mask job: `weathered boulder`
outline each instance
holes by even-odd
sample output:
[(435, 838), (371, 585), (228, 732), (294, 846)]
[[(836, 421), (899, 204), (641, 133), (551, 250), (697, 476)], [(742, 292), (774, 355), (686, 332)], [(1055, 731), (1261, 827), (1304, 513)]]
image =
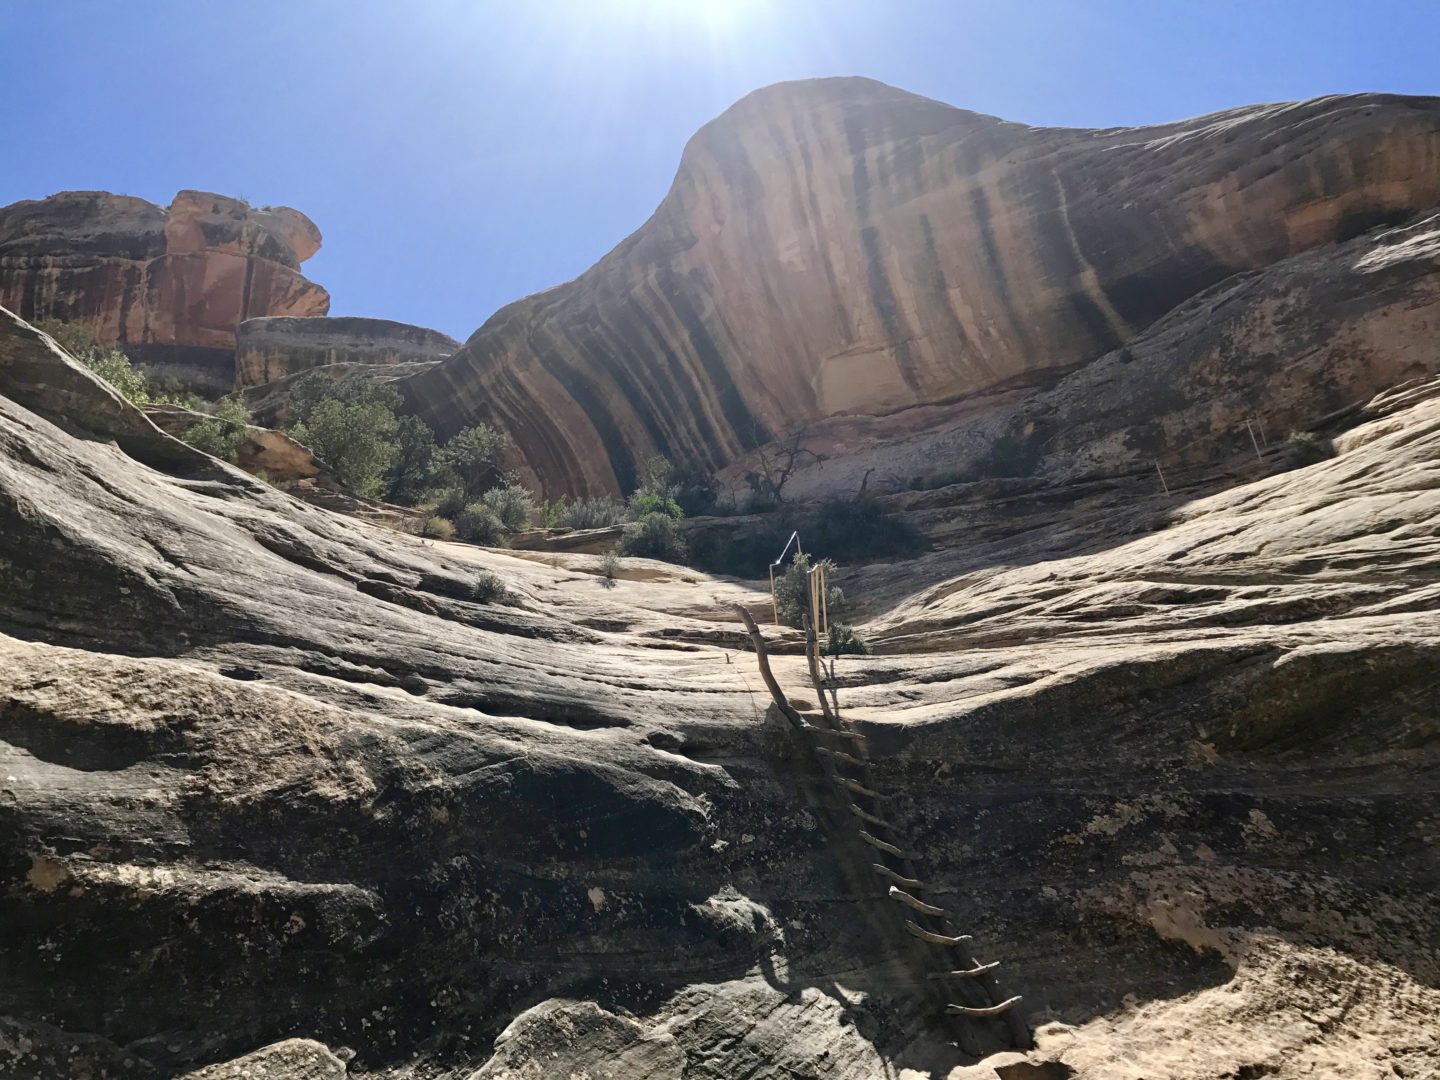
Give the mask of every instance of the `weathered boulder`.
[(101, 192), (67, 192), (0, 208), (0, 303), (28, 319), (56, 319), (88, 325), (102, 344), (122, 343), (127, 353), (152, 372), (207, 393), (225, 393), (233, 386), (235, 333), (242, 320), (263, 315), (324, 315), (330, 300), (325, 290), (299, 274), (300, 263), (320, 248), (320, 231), (301, 213), (286, 207), (254, 209), (242, 200), (196, 191), (181, 191), (166, 209), (140, 199)]
[(632, 483), (636, 461), (653, 451), (721, 467), (774, 436), (836, 414), (888, 414), (1027, 385), (1044, 385), (1125, 343), (1187, 299), (1223, 280), (1440, 204), (1440, 99), (1367, 94), (1244, 108), (1147, 129), (1037, 129), (958, 109), (863, 79), (829, 79), (777, 85), (752, 94), (701, 130), (688, 144), (672, 189), (649, 221), (578, 279), (502, 309), (447, 362), (404, 383), (413, 406), (445, 434), (479, 417), (495, 421), (512, 434), (523, 469), (548, 493), (612, 491)]
[(236, 357), (236, 388), (256, 387), (314, 367), (339, 364), (375, 366), (384, 369), (399, 369), (394, 374), (416, 374), (455, 353), (461, 344), (438, 331), (383, 319), (351, 317), (310, 318), (275, 316), (245, 320), (238, 329)]

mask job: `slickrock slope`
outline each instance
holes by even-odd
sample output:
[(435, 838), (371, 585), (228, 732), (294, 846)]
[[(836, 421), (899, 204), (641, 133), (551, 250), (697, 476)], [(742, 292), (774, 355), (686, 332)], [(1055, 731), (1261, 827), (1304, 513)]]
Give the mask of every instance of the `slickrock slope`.
[[(867, 734), (889, 817), (919, 852), (931, 901), (948, 907), (1037, 1027), (1036, 1050), (967, 1060), (948, 1025), (807, 744), (770, 710), (729, 604), (759, 599), (740, 585), (637, 560), (606, 590), (594, 556), (513, 555), (405, 538), (303, 505), (178, 443), (7, 315), (0, 320), (0, 1015), (0, 1075), (172, 1077), (297, 1036), (325, 1043), (287, 1042), (203, 1076), (337, 1077), (348, 1071), (395, 1077), (594, 1076), (862, 1080), (877, 1077), (1422, 1075), (1440, 1065), (1440, 868), (1436, 862), (1440, 677), (1440, 394), (1421, 386), (1382, 401), (1330, 461), (1165, 509), (1168, 528), (1126, 537), (1157, 502), (1076, 529), (1069, 520), (856, 575), (844, 584), (876, 607), (865, 627), (883, 654), (841, 661), (841, 704)], [(812, 700), (797, 657), (776, 659), (790, 697)]]
[(319, 248), (322, 236), (308, 217), (287, 207), (257, 209), (238, 199), (196, 191), (181, 191), (166, 209), (137, 198), (100, 192), (67, 192), (0, 208), (0, 303), (28, 320), (53, 318), (88, 325), (101, 343), (124, 343), (127, 353), (153, 371), (211, 393), (225, 393), (233, 387), (236, 328), (243, 319), (271, 315), (319, 316), (328, 311), (328, 293), (299, 274), (299, 265)]
[(434, 330), (382, 319), (350, 317), (308, 318), (278, 316), (245, 320), (238, 329), (236, 357), (236, 388), (256, 387), (314, 367), (334, 364), (373, 365), (383, 368), (404, 367), (406, 375), (422, 371), (458, 351), (461, 343)]
[(1054, 380), (1127, 342), (1184, 301), (1219, 282), (1440, 204), (1440, 100), (1368, 94), (1250, 107), (1149, 129), (1038, 129), (960, 110), (860, 78), (781, 84), (752, 94), (700, 131), (686, 148), (672, 189), (650, 220), (582, 277), (497, 312), (448, 362), (407, 382), (414, 406), (446, 433), (478, 417), (500, 422), (516, 439), (524, 466), (548, 493), (614, 490), (631, 482), (635, 461), (654, 450), (720, 467), (769, 438), (835, 414), (886, 414)]

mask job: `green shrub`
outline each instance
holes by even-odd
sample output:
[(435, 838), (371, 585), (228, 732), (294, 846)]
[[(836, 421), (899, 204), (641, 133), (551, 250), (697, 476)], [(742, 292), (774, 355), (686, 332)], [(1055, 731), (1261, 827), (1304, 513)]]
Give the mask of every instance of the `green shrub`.
[(457, 487), (432, 490), (427, 497), (434, 502), (434, 511), (437, 515), (453, 519), (463, 512), (467, 503), (463, 490)]
[[(831, 559), (823, 559), (817, 564), (812, 564), (811, 556), (803, 552), (794, 556), (791, 561), (775, 579), (775, 601), (777, 618), (782, 622), (793, 627), (801, 627), (810, 610), (808, 595), (808, 578), (813, 565), (824, 565), (827, 575), (838, 569)], [(843, 591), (836, 586), (828, 585), (826, 593), (827, 612), (831, 617), (842, 608), (844, 600)]]
[(629, 518), (626, 504), (614, 496), (602, 495), (576, 499), (566, 504), (554, 518), (554, 525), (576, 529), (602, 528), (625, 523)]
[(250, 422), (250, 414), (238, 401), (228, 400), (221, 402), (212, 418), (192, 425), (181, 436), (183, 441), (207, 454), (234, 463), (240, 446), (247, 437), (247, 428)]
[(1333, 458), (1338, 454), (1331, 440), (1311, 431), (1297, 431), (1291, 433), (1287, 442), (1297, 466), (1305, 466)]
[(652, 491), (637, 491), (631, 495), (627, 505), (629, 518), (636, 521), (653, 514), (661, 514), (676, 519), (682, 518), (684, 513), (677, 501), (673, 497)]
[(418, 416), (398, 416), (395, 434), (396, 452), (385, 479), (385, 496), (388, 501), (411, 505), (435, 482), (437, 449), (433, 431)]
[(488, 571), (481, 571), (472, 583), (470, 600), (479, 603), (486, 603), (503, 602), (512, 599), (510, 590), (506, 588), (498, 576)]
[(306, 423), (315, 411), (328, 402), (338, 402), (345, 405), (380, 405), (393, 414), (400, 408), (403, 398), (393, 385), (354, 375), (334, 379), (322, 370), (313, 368), (294, 380), (287, 397), (290, 423)]
[(437, 515), (427, 518), (422, 529), (422, 535), (431, 539), (450, 540), (456, 535), (455, 525), (447, 518)]
[(601, 585), (607, 588), (615, 588), (621, 567), (621, 561), (617, 550), (613, 548), (606, 552), (601, 561)]
[(508, 533), (498, 516), (480, 501), (469, 503), (454, 520), (454, 527), (457, 535), (465, 541), (486, 546), (502, 546)]
[(864, 655), (870, 652), (869, 646), (862, 637), (858, 635), (850, 625), (831, 621), (828, 628), (822, 652), (830, 656), (851, 655)]
[(510, 485), (505, 487), (489, 490), (480, 498), (480, 504), (497, 518), (505, 532), (516, 532), (527, 528), (537, 509), (533, 496), (528, 490), (517, 485)]
[(289, 433), (332, 469), (341, 482), (365, 497), (377, 498), (384, 493), (384, 477), (392, 466), (398, 453), (396, 440), (397, 420), (390, 408), (377, 401), (348, 401), (338, 397), (326, 399), (309, 409), (307, 417), (292, 426)]
[(503, 457), (507, 443), (505, 436), (489, 424), (482, 423), (462, 429), (451, 437), (438, 452), (437, 462), (456, 476), (467, 500), (473, 499), (504, 483)]
[(626, 525), (622, 533), (619, 550), (624, 555), (653, 558), (683, 564), (687, 554), (686, 544), (677, 527), (675, 518), (663, 513), (653, 513)]
[(98, 345), (91, 327), (78, 323), (68, 323), (54, 319), (38, 320), (34, 325), (52, 338), (78, 362), (110, 385), (125, 398), (139, 407), (160, 402), (152, 395), (146, 375), (134, 366), (128, 356), (117, 347)]

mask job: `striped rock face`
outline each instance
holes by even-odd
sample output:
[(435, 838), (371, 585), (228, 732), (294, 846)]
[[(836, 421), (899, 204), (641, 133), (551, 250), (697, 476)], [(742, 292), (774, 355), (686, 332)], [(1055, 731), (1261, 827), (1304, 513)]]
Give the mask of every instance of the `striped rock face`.
[(451, 360), (406, 382), (411, 405), (445, 434), (483, 418), (510, 432), (522, 471), (547, 494), (624, 490), (642, 457), (655, 452), (720, 468), (775, 437), (835, 416), (878, 416), (1028, 386), (1042, 386), (1123, 344), (1186, 299), (1236, 273), (1253, 270), (1440, 203), (1440, 99), (1363, 94), (1244, 108), (1159, 127), (1097, 130), (1033, 128), (954, 108), (861, 78), (781, 84), (750, 95), (700, 131), (687, 147), (672, 189), (650, 220), (580, 278), (500, 310)]
[(322, 240), (316, 226), (300, 212), (287, 208), (254, 209), (242, 200), (195, 191), (181, 191), (166, 209), (137, 198), (100, 192), (64, 192), (42, 200), (25, 201), (0, 209), (0, 305), (31, 320), (56, 319), (88, 325), (102, 344), (119, 343), (150, 371), (180, 380), (202, 391), (224, 393), (233, 387), (236, 328), (244, 318), (272, 315), (322, 316), (329, 308), (329, 293), (299, 273), (300, 264), (318, 249)]

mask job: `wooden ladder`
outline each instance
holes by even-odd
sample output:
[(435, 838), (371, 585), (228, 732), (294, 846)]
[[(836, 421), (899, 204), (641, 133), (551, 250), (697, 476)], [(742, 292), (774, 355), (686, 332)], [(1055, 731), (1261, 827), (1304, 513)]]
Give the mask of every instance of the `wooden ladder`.
[(750, 612), (743, 605), (736, 606), (754, 645), (761, 675), (777, 707), (794, 728), (805, 735), (820, 764), (833, 807), (851, 818), (860, 855), (875, 877), (903, 930), (927, 949), (925, 981), (935, 985), (946, 1015), (979, 1021), (1002, 1017), (1012, 1046), (1027, 1050), (1032, 1044), (1031, 1034), (1015, 1006), (1022, 1000), (1019, 995), (1005, 996), (994, 973), (999, 961), (980, 963), (970, 949), (971, 935), (957, 932), (946, 909), (922, 899), (928, 888), (917, 867), (920, 858), (887, 816), (887, 800), (873, 782), (865, 737), (841, 715), (832, 679), (827, 700), (814, 621), (806, 621), (806, 653), (811, 682), (820, 702), (820, 724), (813, 723), (790, 706), (770, 668), (765, 642)]

